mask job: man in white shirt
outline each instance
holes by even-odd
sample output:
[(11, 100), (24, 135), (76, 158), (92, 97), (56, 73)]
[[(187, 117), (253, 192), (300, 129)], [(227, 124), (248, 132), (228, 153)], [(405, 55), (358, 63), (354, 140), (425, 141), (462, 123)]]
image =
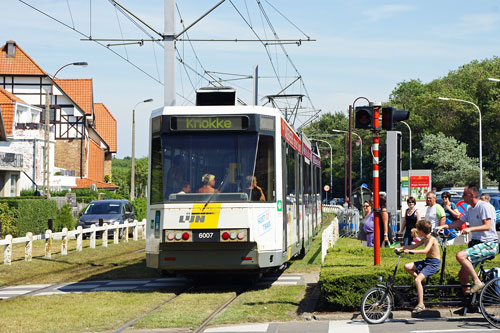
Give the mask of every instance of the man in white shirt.
[(480, 281), (474, 269), (473, 265), (490, 256), (495, 256), (498, 251), (498, 237), (495, 229), (496, 213), (494, 207), (490, 204), (479, 199), (479, 188), (475, 185), (470, 185), (465, 188), (463, 196), (464, 200), (471, 207), (462, 215), (461, 219), (446, 225), (441, 226), (436, 229), (458, 228), (464, 222), (468, 222), (469, 226), (461, 231), (461, 234), (465, 234), (472, 233), (472, 239), (469, 243), (467, 249), (457, 253), (456, 257), (458, 262), (463, 266), (459, 273), (459, 278), (462, 285), (468, 285), (470, 275), (475, 283), (470, 289), (465, 290), (465, 292), (471, 294), (480, 290), (484, 287), (484, 283)]
[(431, 191), (426, 194), (426, 201), (427, 209), (425, 215), (425, 219), (431, 222), (434, 230), (438, 226), (444, 225), (446, 221), (446, 215), (444, 210), (442, 206), (436, 202), (436, 196), (434, 192)]

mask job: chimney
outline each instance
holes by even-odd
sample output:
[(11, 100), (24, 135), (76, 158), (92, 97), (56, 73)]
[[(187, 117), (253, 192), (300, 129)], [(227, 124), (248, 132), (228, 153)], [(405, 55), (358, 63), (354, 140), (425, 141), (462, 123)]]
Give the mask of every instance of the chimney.
[(7, 57), (13, 58), (15, 57), (16, 49), (16, 45), (15, 41), (11, 40), (10, 40), (6, 42), (6, 46), (7, 50), (6, 55), (7, 53)]

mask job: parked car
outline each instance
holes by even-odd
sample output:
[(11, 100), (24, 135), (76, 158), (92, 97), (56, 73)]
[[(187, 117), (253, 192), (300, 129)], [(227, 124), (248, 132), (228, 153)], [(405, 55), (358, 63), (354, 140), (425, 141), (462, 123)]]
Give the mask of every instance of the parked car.
[[(106, 223), (110, 225), (118, 221), (121, 225), (126, 221), (132, 223), (135, 218), (133, 206), (128, 200), (95, 200), (89, 204), (81, 216), (77, 224), (83, 228), (88, 228), (95, 223), (97, 227), (101, 218), (105, 224)], [(121, 229), (120, 236), (123, 239), (124, 229)]]
[(490, 202), (494, 207), (496, 211), (496, 230), (499, 231), (500, 231), (500, 197), (496, 196), (492, 196), (491, 198), (490, 196)]

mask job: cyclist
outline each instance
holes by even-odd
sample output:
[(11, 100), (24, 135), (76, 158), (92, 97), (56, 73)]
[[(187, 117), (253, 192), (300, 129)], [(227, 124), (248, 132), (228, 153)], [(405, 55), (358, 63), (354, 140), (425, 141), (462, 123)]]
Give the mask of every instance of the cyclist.
[(459, 273), (459, 277), (461, 285), (468, 285), (469, 281), (469, 275), (473, 280), (473, 286), (465, 288), (465, 293), (472, 294), (481, 290), (485, 284), (479, 278), (475, 270), (473, 265), (488, 257), (494, 256), (498, 251), (498, 237), (495, 229), (496, 213), (493, 207), (487, 203), (479, 199), (479, 190), (476, 185), (472, 184), (465, 188), (463, 196), (464, 201), (471, 207), (462, 215), (460, 219), (446, 225), (437, 226), (436, 230), (458, 228), (465, 222), (469, 224), (467, 228), (461, 230), (461, 234), (467, 234), (472, 233), (472, 239), (468, 244), (468, 248), (457, 253), (456, 258), (462, 267)]
[[(397, 248), (398, 252), (403, 250), (407, 254), (411, 252), (415, 254), (426, 254), (426, 260), (418, 261), (406, 264), (404, 267), (407, 272), (415, 278), (415, 284), (417, 291), (418, 299), (418, 303), (412, 312), (413, 313), (421, 313), (425, 308), (423, 300), (423, 290), (422, 281), (439, 271), (441, 262), (439, 246), (437, 240), (431, 236), (432, 224), (429, 220), (421, 220), (416, 223), (416, 227), (418, 234), (422, 238), (417, 244), (407, 245), (402, 248)], [(420, 250), (414, 250), (414, 249), (424, 245), (424, 249)]]

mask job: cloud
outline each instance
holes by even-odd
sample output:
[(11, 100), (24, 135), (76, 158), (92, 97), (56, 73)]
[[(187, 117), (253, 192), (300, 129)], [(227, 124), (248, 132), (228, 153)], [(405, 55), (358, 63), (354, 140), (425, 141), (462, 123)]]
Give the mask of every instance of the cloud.
[(409, 12), (415, 10), (416, 7), (408, 5), (382, 5), (384, 6), (375, 7), (368, 10), (363, 11), (362, 14), (366, 16), (369, 21), (376, 22), (399, 13)]

